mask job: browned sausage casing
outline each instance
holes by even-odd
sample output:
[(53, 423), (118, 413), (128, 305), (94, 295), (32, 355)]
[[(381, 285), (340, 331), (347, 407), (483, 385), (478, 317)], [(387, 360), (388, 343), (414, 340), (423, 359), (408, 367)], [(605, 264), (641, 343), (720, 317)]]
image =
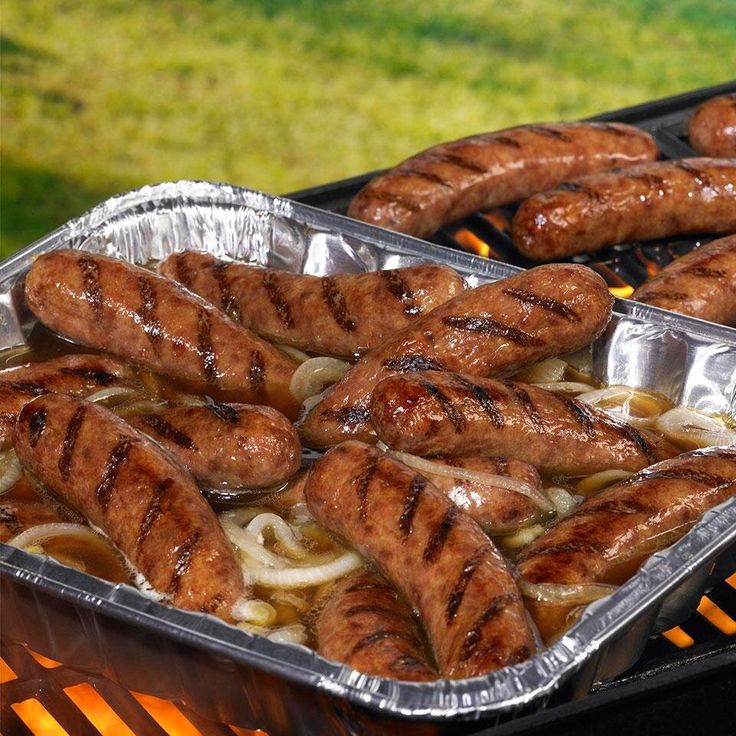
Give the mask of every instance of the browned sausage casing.
[(505, 561), (482, 529), (422, 476), (370, 446), (350, 440), (331, 450), (310, 469), (305, 490), (308, 507), (318, 521), (357, 549), (387, 577), (418, 612), (434, 652), (441, 676), (458, 679), (480, 675), (529, 658), (536, 646), (517, 587)]
[(319, 277), (298, 274), (219, 260), (208, 254), (189, 251), (169, 256), (159, 267), (160, 273), (179, 282), (221, 309), (232, 318), (270, 341), (292, 346), (311, 353), (349, 358), (364, 353), (434, 308), (454, 297), (463, 290), (463, 279), (448, 266), (434, 264), (365, 273)]
[(517, 210), (512, 223), (512, 237), (514, 244), (524, 256), (540, 260), (563, 258), (579, 253), (594, 251), (608, 245), (638, 240), (648, 240), (676, 235), (699, 233), (728, 233), (736, 231), (736, 159), (692, 158), (643, 164), (619, 171), (593, 174), (530, 197)]
[(314, 626), (318, 654), (345, 664), (362, 673), (407, 681), (429, 681), (438, 679), (439, 675), (429, 663), (421, 633), (407, 604), (402, 601), (395, 588), (374, 572), (362, 569), (347, 576), (338, 582), (316, 616)]
[(173, 378), (193, 390), (211, 395), (218, 400), (268, 404), (293, 417), (297, 408), (289, 390), (289, 382), (296, 365), (291, 359), (241, 326), (237, 325), (215, 308), (171, 281), (127, 262), (73, 250), (64, 250), (44, 254), (35, 261), (26, 277), (25, 292), (28, 305), (41, 322), (51, 329), (80, 343), (126, 357)]
[(372, 396), (370, 412), (378, 437), (391, 448), (422, 456), (440, 453), (460, 455), (477, 454), (514, 456), (533, 465), (542, 473), (561, 475), (583, 475), (613, 468), (634, 471), (679, 453), (679, 449), (655, 433), (638, 429), (604, 412), (575, 399), (526, 384), (500, 381), (444, 372), (427, 372), (388, 378), (379, 384)]
[(631, 298), (636, 301), (729, 326), (736, 326), (736, 234), (712, 241), (680, 257), (664, 268), (661, 272), (637, 289)]
[(157, 591), (167, 596), (174, 605), (192, 610), (210, 612), (231, 621), (232, 605), (246, 593), (242, 571), (214, 513), (202, 496), (192, 478), (154, 443), (103, 407), (57, 394), (49, 394), (35, 399), (24, 407), (19, 416), (15, 432), (15, 448), (21, 463), (63, 501), (81, 513), (91, 524), (102, 529)]
[[(594, 583), (620, 584), (633, 575), (643, 561), (653, 553), (669, 545), (688, 531), (705, 511), (736, 495), (736, 447), (697, 450), (654, 465), (586, 500), (577, 511), (532, 543), (520, 557), (518, 569), (523, 578), (530, 583), (553, 583), (567, 585)], [(563, 627), (570, 609), (531, 600), (530, 607), (543, 635), (549, 639)]]
[(717, 157), (736, 157), (736, 93), (730, 93), (712, 98), (703, 103), (696, 109), (688, 122), (688, 134), (691, 146), (699, 155)]
[(347, 438), (375, 441), (368, 419), (368, 404), (371, 392), (380, 380), (394, 374), (424, 370), (443, 370), (460, 371), (476, 375), (509, 375), (525, 365), (553, 356), (571, 352), (590, 343), (601, 333), (610, 319), (613, 300), (600, 276), (587, 267), (570, 264), (553, 264), (539, 267), (503, 280), (465, 291), (363, 357), (300, 421), (300, 433), (305, 444), (312, 447), (327, 447)]
[(301, 447), (297, 433), (290, 421), (281, 413), (269, 407), (234, 404), (209, 403), (203, 406), (181, 406), (131, 418), (129, 424), (150, 436), (172, 453), (186, 466), (198, 481), (212, 488), (267, 488), (283, 483), (299, 469), (301, 458)]
[(10, 441), (17, 416), (24, 405), (37, 396), (51, 392), (80, 397), (87, 396), (102, 388), (113, 386), (137, 385), (137, 381), (133, 370), (116, 359), (104, 356), (79, 354), (63, 356), (45, 361), (11, 368), (0, 371), (0, 447)]
[(526, 125), (464, 138), (432, 147), (408, 159), (389, 171), (374, 178), (355, 196), (348, 210), (348, 216), (373, 224), (420, 237), (432, 234), (443, 225), (476, 211), (514, 202), (574, 177), (597, 171), (654, 160), (658, 155), (658, 148), (651, 136), (639, 129), (620, 123), (560, 123), (556, 124)]

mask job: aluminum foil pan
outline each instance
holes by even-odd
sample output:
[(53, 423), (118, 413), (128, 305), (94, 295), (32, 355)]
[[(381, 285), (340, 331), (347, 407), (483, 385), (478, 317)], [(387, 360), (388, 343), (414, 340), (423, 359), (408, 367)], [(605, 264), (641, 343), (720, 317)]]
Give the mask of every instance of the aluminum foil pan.
[[(677, 544), (652, 556), (637, 575), (610, 596), (589, 606), (579, 622), (551, 647), (523, 663), (477, 679), (410, 684), (366, 675), (322, 658), (306, 647), (279, 643), (241, 631), (211, 616), (178, 610), (149, 600), (129, 585), (114, 585), (0, 543), (0, 570), (5, 588), (6, 636), (19, 641), (40, 640), (53, 649), (43, 653), (108, 676), (126, 686), (185, 701), (195, 708), (216, 710), (228, 723), (282, 733), (321, 733), (366, 733), (390, 733), (398, 718), (422, 725), (423, 733), (439, 733), (468, 721), (490, 723), (542, 705), (564, 684), (572, 694), (585, 695), (592, 683), (616, 676), (636, 661), (648, 637), (682, 619), (697, 603), (712, 565), (736, 540), (736, 498), (711, 511)], [(227, 185), (185, 181), (146, 187), (112, 198), (0, 264), (0, 348), (23, 344), (34, 323), (21, 298), (22, 277), (36, 255), (54, 249), (71, 247), (112, 255), (143, 264), (185, 248), (205, 249), (219, 256), (310, 274), (355, 272), (435, 261), (455, 267), (473, 285), (506, 277), (521, 269), (430, 244), (277, 197)], [(595, 378), (606, 384), (619, 383), (661, 391), (674, 402), (736, 418), (736, 331), (619, 299), (610, 326), (591, 348)], [(64, 605), (80, 620), (77, 639), (54, 632), (70, 618), (55, 619), (47, 607)], [(128, 661), (138, 646), (156, 647), (156, 656), (148, 665), (156, 673), (143, 684), (140, 660)], [(237, 687), (212, 676), (208, 683), (201, 673), (218, 671), (237, 672)], [(38, 619), (42, 619), (46, 609), (46, 629), (38, 635)]]

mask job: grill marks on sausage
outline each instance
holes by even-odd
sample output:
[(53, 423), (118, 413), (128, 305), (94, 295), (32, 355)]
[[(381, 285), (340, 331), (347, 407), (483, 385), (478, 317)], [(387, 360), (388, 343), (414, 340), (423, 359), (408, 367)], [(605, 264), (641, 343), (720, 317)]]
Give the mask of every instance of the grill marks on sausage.
[(461, 512), (459, 508), (453, 504), (447, 511), (433, 532), (430, 536), (423, 553), (423, 561), (431, 564), (435, 562), (439, 559), (443, 548)]
[(525, 126), (526, 130), (540, 135), (546, 137), (552, 138), (567, 143), (572, 143), (572, 139), (562, 131), (544, 126), (536, 125)]
[(618, 421), (612, 417), (605, 419), (605, 422), (611, 427), (619, 431), (622, 435), (630, 440), (644, 455), (650, 464), (657, 461), (655, 449), (651, 443), (633, 426), (623, 421)]
[(515, 397), (521, 405), (536, 432), (543, 433), (545, 430), (544, 422), (536, 406), (526, 390), (511, 382), (504, 384), (510, 389)]
[(141, 304), (136, 313), (141, 321), (141, 325), (145, 333), (155, 348), (159, 345), (163, 336), (161, 324), (156, 314), (157, 306), (157, 299), (153, 283), (148, 277), (142, 275), (137, 277), (138, 290), (141, 298)]
[(63, 367), (58, 370), (60, 374), (78, 377), (87, 380), (91, 381), (100, 386), (108, 386), (118, 380), (116, 376), (106, 371), (79, 367)]
[(387, 639), (402, 640), (406, 641), (414, 647), (418, 648), (422, 646), (416, 638), (405, 632), (397, 631), (389, 629), (381, 628), (362, 638), (352, 647), (350, 656), (354, 655), (360, 651), (379, 642)]
[(212, 266), (212, 273), (217, 283), (220, 294), (220, 304), (222, 311), (237, 323), (242, 323), (242, 317), (240, 307), (238, 301), (231, 291), (227, 276), (228, 262), (217, 260)]
[(402, 303), (404, 307), (404, 313), (408, 316), (414, 316), (422, 311), (416, 302), (416, 296), (412, 290), (407, 286), (399, 271), (394, 269), (381, 271), (380, 273), (386, 284), (389, 293)]
[(162, 513), (162, 500), (166, 493), (174, 483), (173, 478), (166, 478), (155, 486), (153, 490), (150, 502), (141, 522), (138, 534), (135, 543), (135, 551), (139, 552), (152, 528)]
[[(412, 213), (420, 212), (422, 208), (421, 204), (404, 196), (399, 195), (392, 191), (388, 187), (384, 190), (375, 190), (371, 191), (370, 196), (371, 200), (387, 203), (394, 206), (398, 206)], [(400, 171), (390, 175), (394, 177), (401, 176)]]
[(286, 328), (292, 329), (295, 325), (292, 313), (289, 305), (279, 283), (278, 276), (274, 271), (266, 270), (263, 275), (262, 283), (270, 301), (274, 308), (279, 319)]
[(324, 277), (322, 283), (323, 300), (331, 316), (341, 329), (347, 332), (354, 332), (357, 326), (356, 323), (349, 315), (345, 301), (345, 297), (339, 289), (334, 278), (328, 277)]
[(265, 366), (262, 353), (258, 350), (254, 350), (251, 354), (250, 366), (248, 376), (249, 382), (253, 391), (256, 393), (260, 392), (264, 388), (265, 382)]
[(321, 410), (320, 416), (324, 419), (333, 419), (337, 422), (345, 426), (346, 429), (357, 427), (369, 421), (370, 413), (367, 407), (359, 405), (353, 405), (334, 410), (330, 409)]
[(124, 437), (120, 439), (111, 452), (104, 468), (102, 477), (95, 491), (95, 498), (102, 511), (106, 511), (115, 488), (120, 470), (122, 466), (128, 458), (129, 454), (134, 442), (131, 437)]
[(423, 476), (419, 475), (415, 475), (412, 479), (407, 493), (399, 520), (398, 526), (401, 534), (404, 539), (408, 537), (412, 531), (414, 517), (422, 495), (427, 483), (427, 479)]
[(728, 275), (726, 271), (722, 269), (713, 269), (702, 265), (699, 265), (686, 269), (686, 273), (703, 278), (724, 278)]
[(594, 417), (584, 404), (566, 396), (557, 396), (558, 400), (564, 405), (580, 426), (588, 437), (592, 439), (596, 438), (596, 417)]
[(492, 424), (496, 428), (502, 428), (505, 423), (503, 414), (498, 408), (495, 400), (485, 388), (476, 384), (464, 376), (457, 374), (453, 374), (454, 380), (462, 386), (481, 407), (489, 418)]
[(571, 181), (569, 182), (564, 182), (556, 188), (560, 191), (570, 192), (583, 195), (588, 199), (597, 203), (603, 203), (606, 198), (603, 193), (581, 182), (575, 181)]
[(32, 448), (35, 448), (43, 433), (46, 427), (47, 415), (47, 411), (42, 408), (37, 408), (31, 415), (28, 422), (29, 426), (29, 443)]
[(467, 634), (461, 650), (460, 657), (461, 661), (467, 661), (474, 653), (477, 649), (482, 639), (482, 628), (511, 605), (515, 605), (520, 602), (521, 598), (518, 593), (506, 593), (493, 598), (487, 608)]
[(680, 160), (676, 160), (672, 162), (673, 166), (690, 175), (700, 187), (707, 188), (713, 186), (711, 179), (704, 169), (697, 167), (686, 161)]
[(45, 387), (42, 383), (35, 381), (5, 381), (0, 382), (0, 386), (6, 386), (19, 393), (31, 396), (38, 396), (50, 393), (50, 390)]
[(472, 160), (460, 155), (449, 152), (434, 152), (426, 156), (430, 161), (440, 163), (447, 163), (459, 168), (478, 174), (484, 174), (488, 171), (486, 167)]
[(187, 289), (192, 290), (193, 280), (193, 276), (188, 263), (187, 252), (182, 252), (175, 257), (175, 262), (176, 280), (182, 284)]
[(460, 433), (464, 431), (466, 427), (466, 421), (464, 416), (455, 408), (447, 395), (430, 381), (422, 380), (419, 385), (436, 400), (455, 429), (456, 433)]
[(205, 380), (209, 383), (217, 383), (218, 379), (217, 360), (217, 356), (211, 340), (211, 322), (209, 313), (204, 309), (199, 309), (197, 315), (198, 324), (197, 327), (197, 350), (201, 361), (201, 365)]
[(157, 434), (161, 437), (185, 449), (192, 450), (196, 449), (196, 445), (190, 436), (175, 427), (163, 417), (157, 414), (149, 414), (141, 417), (141, 420)]
[(643, 471), (642, 473), (629, 479), (628, 482), (644, 479), (668, 479), (685, 480), (717, 488), (723, 488), (736, 483), (736, 479), (731, 479), (708, 473), (687, 468), (668, 470)]
[(79, 432), (83, 421), (86, 410), (85, 405), (80, 405), (75, 411), (68, 424), (62, 445), (58, 463), (58, 468), (62, 478), (66, 483), (69, 479), (74, 450)]
[(451, 182), (438, 175), (431, 172), (419, 169), (407, 167), (400, 170), (401, 175), (414, 178), (419, 178), (429, 182), (452, 190), (455, 186)]
[(232, 425), (236, 425), (239, 420), (239, 412), (233, 407), (227, 404), (223, 404), (212, 401), (208, 401), (205, 405), (205, 407), (221, 420), (226, 423)]
[(433, 358), (425, 356), (421, 354), (412, 353), (404, 355), (399, 358), (385, 360), (382, 365), (387, 368), (398, 373), (417, 372), (431, 370), (444, 370), (443, 364), (439, 361)]
[(99, 280), (99, 266), (95, 260), (88, 254), (84, 254), (79, 257), (78, 264), (82, 273), (83, 283), (83, 296), (92, 309), (98, 320), (101, 316), (102, 310), (102, 301), (101, 290)]
[(496, 336), (505, 338), (522, 346), (541, 346), (543, 341), (526, 332), (488, 317), (474, 317), (448, 316), (443, 318), (443, 323), (452, 328), (464, 331), (477, 332), (490, 336)]
[(472, 578), (475, 571), (490, 550), (489, 545), (483, 545), (476, 550), (466, 561), (447, 601), (446, 616), (447, 623), (450, 624), (454, 619), (462, 603), (467, 588)]
[(530, 291), (514, 288), (507, 288), (502, 292), (512, 297), (525, 304), (539, 307), (547, 311), (558, 315), (571, 322), (578, 323), (580, 319), (577, 313), (565, 304), (551, 297), (544, 297)]
[(356, 485), (356, 494), (358, 498), (359, 506), (358, 508), (359, 518), (363, 523), (367, 518), (367, 503), (369, 486), (376, 472), (379, 458), (374, 456), (358, 477)]
[(189, 535), (182, 544), (178, 547), (177, 552), (176, 560), (172, 577), (166, 592), (173, 596), (178, 592), (182, 579), (191, 566), (195, 551), (202, 540), (202, 532), (198, 529)]

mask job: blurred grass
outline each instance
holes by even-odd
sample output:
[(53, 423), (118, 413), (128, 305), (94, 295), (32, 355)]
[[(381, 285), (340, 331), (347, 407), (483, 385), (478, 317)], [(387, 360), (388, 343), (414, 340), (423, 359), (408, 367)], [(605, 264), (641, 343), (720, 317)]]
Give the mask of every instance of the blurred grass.
[(619, 0), (618, 4), (581, 0), (553, 3), (542, 0), (468, 0), (460, 5), (431, 0), (398, 2), (343, 0), (162, 0), (156, 3), (111, 0), (83, 3), (70, 0), (3, 0), (0, 45), (2, 107), (0, 113), (0, 254), (7, 255), (107, 197), (146, 183), (184, 178), (226, 181), (278, 194), (388, 166), (430, 144), (484, 130), (533, 121), (577, 118), (725, 81), (733, 76), (736, 41), (736, 4), (731, 0)]

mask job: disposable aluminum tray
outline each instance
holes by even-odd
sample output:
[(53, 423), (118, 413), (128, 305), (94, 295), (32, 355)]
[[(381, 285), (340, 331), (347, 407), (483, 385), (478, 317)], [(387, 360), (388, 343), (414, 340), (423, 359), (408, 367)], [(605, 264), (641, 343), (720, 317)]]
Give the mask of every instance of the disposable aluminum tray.
[[(651, 558), (636, 576), (607, 598), (592, 604), (574, 627), (555, 644), (528, 661), (481, 678), (417, 684), (366, 676), (318, 656), (306, 647), (278, 643), (241, 631), (212, 616), (183, 611), (153, 602), (128, 585), (114, 585), (0, 543), (0, 578), (3, 590), (3, 639), (9, 643), (24, 643), (43, 654), (94, 674), (103, 674), (127, 688), (181, 702), (207, 718), (248, 728), (261, 728), (273, 735), (299, 733), (394, 733), (398, 723), (408, 733), (466, 733), (544, 706), (551, 694), (564, 686), (571, 696), (584, 697), (593, 683), (614, 677), (636, 662), (649, 636), (674, 624), (695, 607), (712, 566), (736, 540), (736, 503), (736, 498), (707, 513), (685, 538)], [(184, 248), (205, 249), (219, 256), (305, 273), (355, 272), (425, 262), (445, 263), (459, 270), (471, 285), (507, 277), (520, 269), (382, 230), (288, 200), (228, 185), (186, 181), (145, 187), (107, 201), (0, 264), (0, 348), (21, 344), (34, 324), (20, 297), (22, 277), (36, 255), (59, 248), (73, 247), (144, 263)], [(604, 384), (620, 383), (660, 391), (675, 402), (736, 418), (736, 330), (618, 299), (611, 325), (592, 347), (594, 376)]]

